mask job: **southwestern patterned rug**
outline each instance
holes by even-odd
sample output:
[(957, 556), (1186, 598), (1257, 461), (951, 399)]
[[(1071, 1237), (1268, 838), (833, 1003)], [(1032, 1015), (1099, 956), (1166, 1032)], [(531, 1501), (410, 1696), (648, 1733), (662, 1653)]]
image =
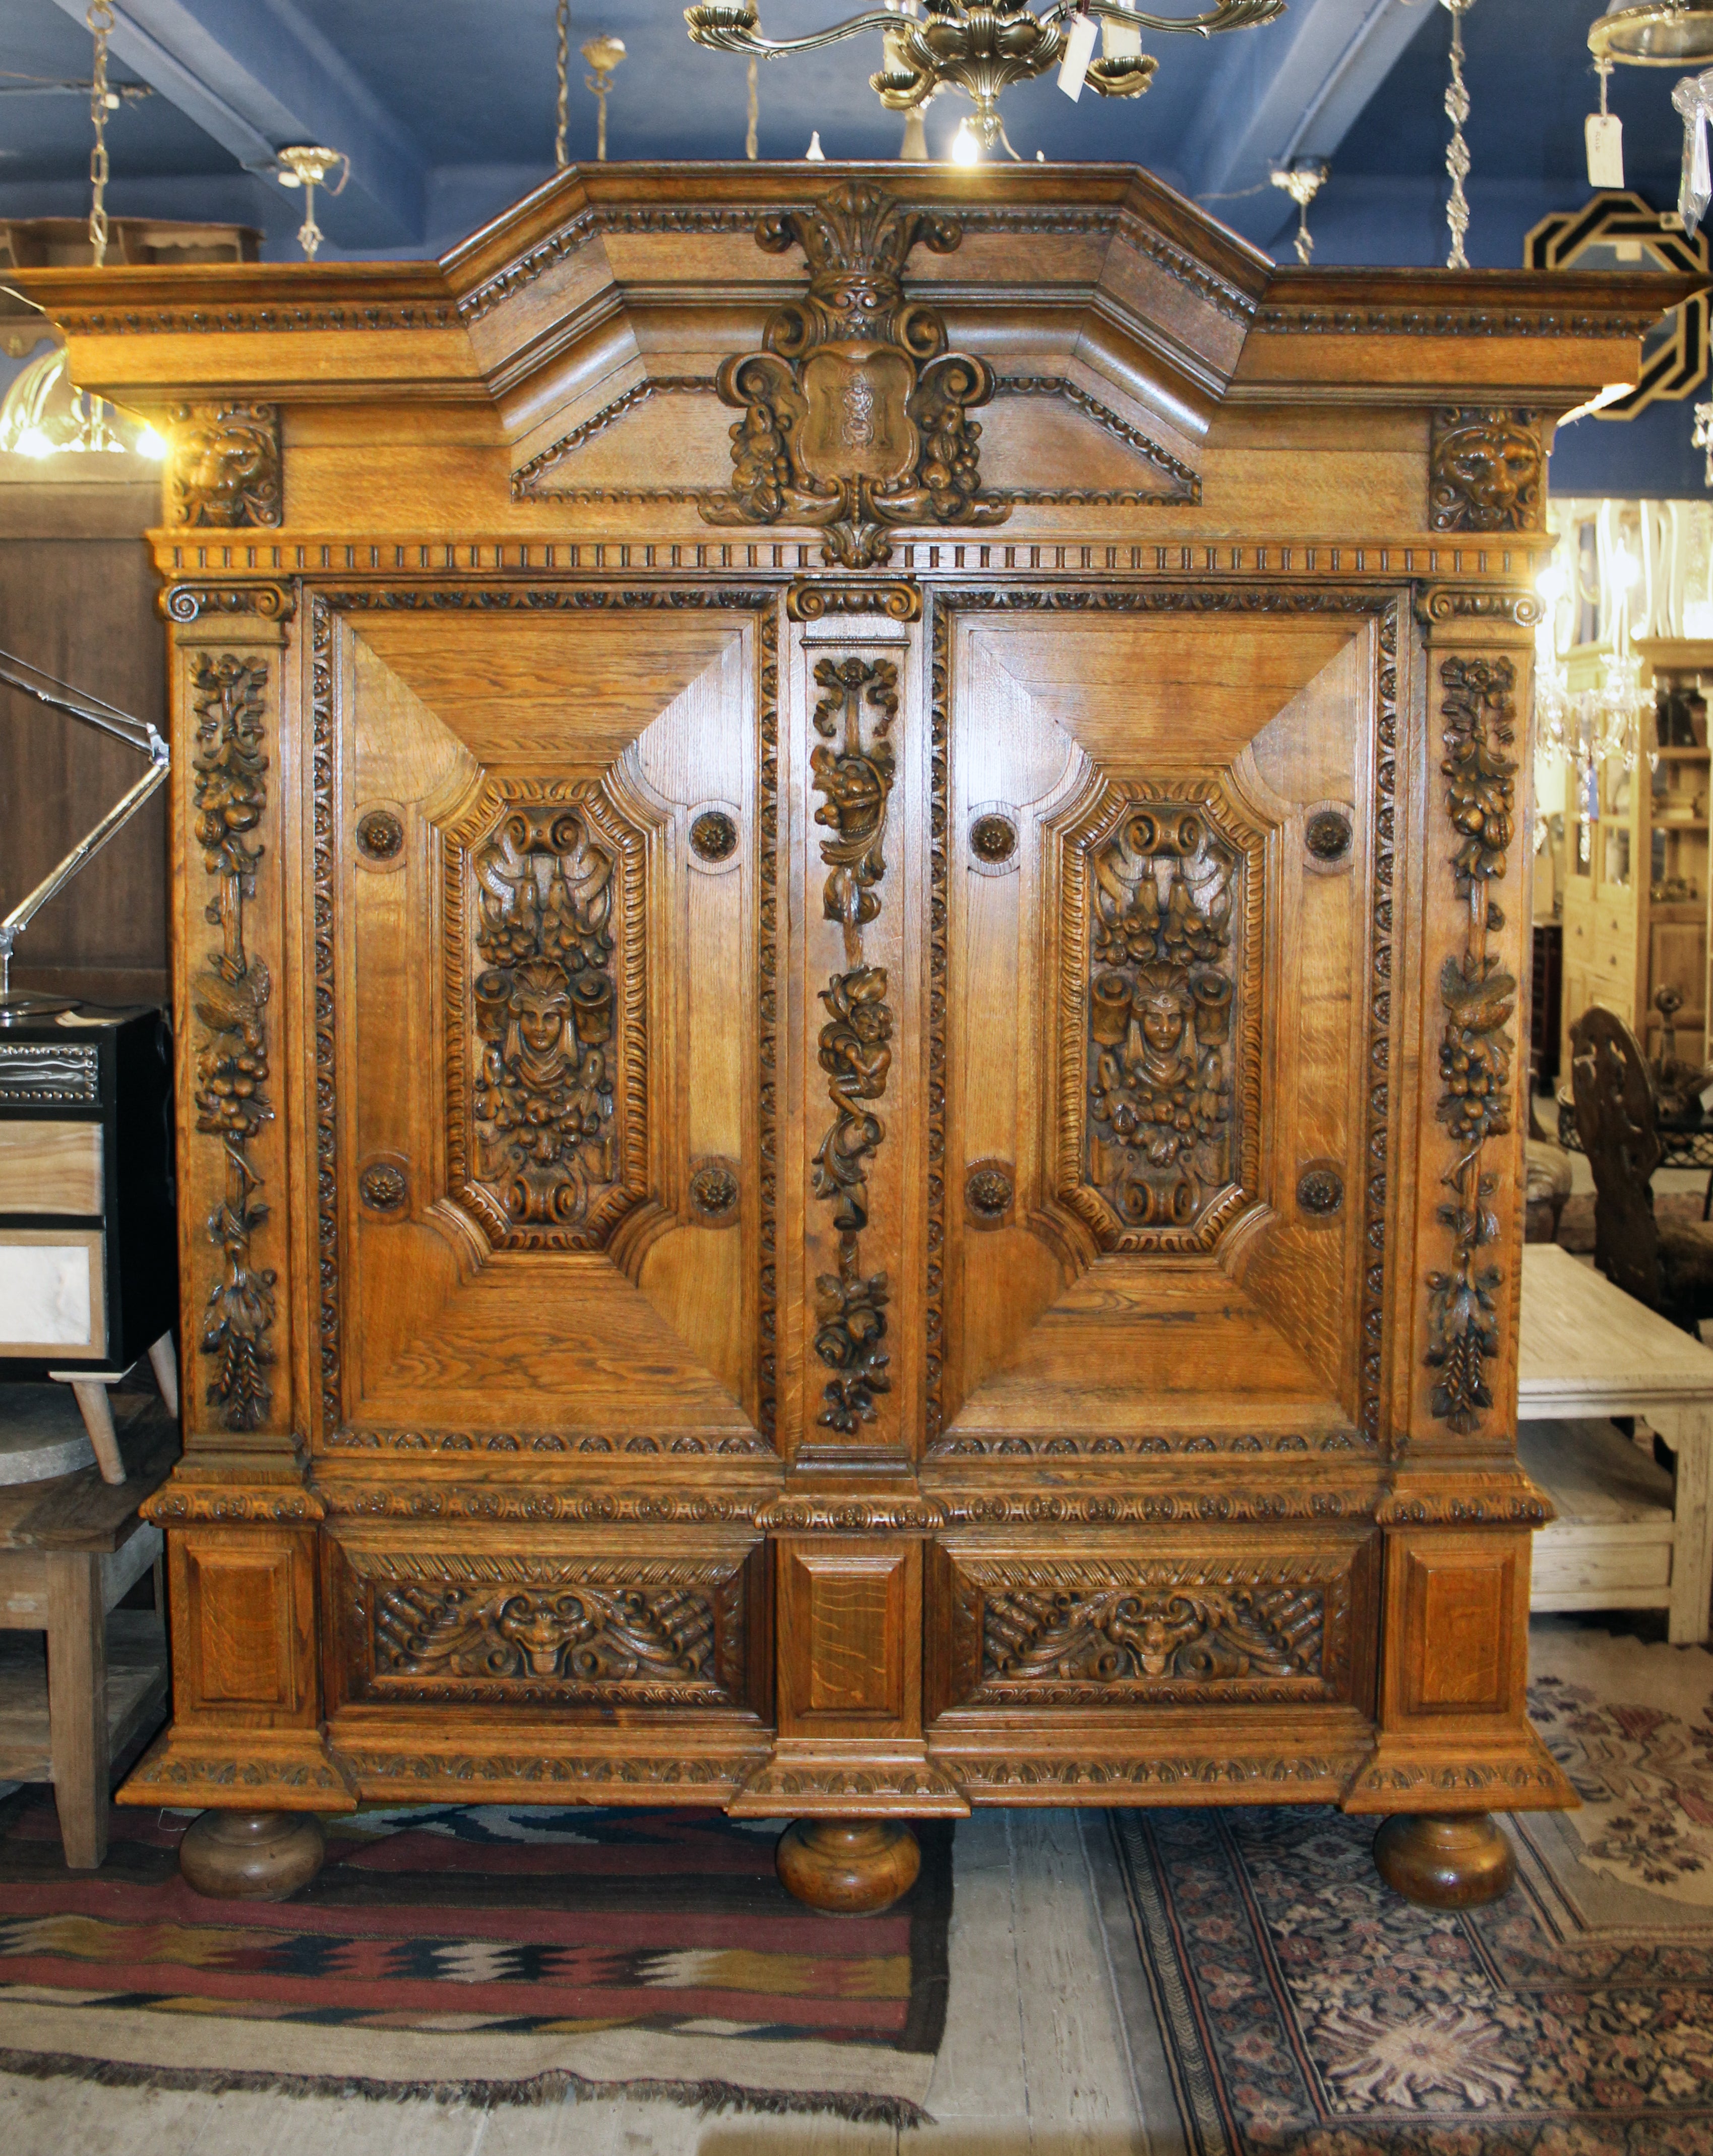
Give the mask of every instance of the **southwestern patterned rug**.
[(447, 1807), (362, 1815), (331, 1824), (326, 1867), (284, 1904), (219, 1902), (194, 1895), (177, 1876), (176, 1845), (189, 1817), (115, 1807), (110, 1855), (97, 1873), (65, 1871), (49, 1790), (26, 1786), (0, 1804), (0, 2071), (212, 2091), (232, 2087), (519, 2103), (623, 2092), (717, 2107), (814, 2112), (902, 2125), (915, 2123), (944, 2027), (951, 1892), (951, 1830), (924, 1828), (922, 1876), (904, 1903), (878, 1918), (829, 1919), (802, 1908), (777, 1882), (772, 1859), (777, 1830), (697, 1811)]
[(1713, 2133), (1713, 1655), (1618, 1638), (1569, 1620), (1536, 1620), (1532, 1630), (1535, 1719), (1586, 1799), (1584, 1812), (1516, 1819), (1519, 1886), (1494, 1907), (1459, 1914), (1415, 1909), (1382, 1886), (1369, 1861), (1373, 1825), (1333, 1812), (1233, 1809), (1111, 1814), (1117, 1863), (1106, 1892), (1108, 1938), (1135, 1947), (1140, 1975), (1119, 1975), (1156, 2156), (1709, 2156)]

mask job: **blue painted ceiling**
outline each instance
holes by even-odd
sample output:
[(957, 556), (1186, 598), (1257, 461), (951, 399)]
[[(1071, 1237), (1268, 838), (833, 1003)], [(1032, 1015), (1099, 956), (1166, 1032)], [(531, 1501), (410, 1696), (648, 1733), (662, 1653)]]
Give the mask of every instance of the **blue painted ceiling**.
[[(353, 155), (356, 199), (325, 207), (329, 254), (434, 252), (459, 236), (445, 222), (455, 208), (490, 215), (552, 167), (554, 20), (551, 0), (135, 0), (120, 4), (114, 81), (155, 80), (156, 93), (111, 116), (112, 207), (120, 213), (187, 214), (185, 181), (203, 181), (207, 214), (229, 215), (239, 202), (288, 258), (300, 203), (255, 172), (272, 118), (331, 140), (330, 105), (371, 105), (393, 124), (390, 140), (336, 140)], [(1161, 66), (1153, 90), (1140, 100), (1067, 101), (1048, 79), (1008, 92), (1003, 104), (1012, 141), (1025, 157), (1134, 159), (1266, 244), (1288, 220), (1290, 206), (1264, 182), (1266, 160), (1288, 151), (1329, 156), (1334, 172), (1321, 211), (1372, 181), (1412, 182), (1443, 202), (1448, 13), (1428, 0), (1295, 0), (1278, 23), (1217, 38), (1149, 36)], [(1567, 207), (1585, 194), (1582, 126), (1597, 96), (1584, 40), (1592, 10), (1553, 0), (1480, 0), (1465, 18), (1475, 190), (1498, 182), (1531, 183)], [(708, 158), (742, 155), (746, 94), (744, 61), (692, 48), (672, 0), (583, 0), (572, 23), (573, 45), (600, 28), (623, 37), (629, 55), (613, 80), (610, 127), (614, 157)], [(23, 94), (22, 77), (88, 79), (90, 48), (80, 0), (0, 0), (0, 211), (74, 213), (85, 186), (90, 141), (86, 101), (76, 94)], [(891, 157), (902, 127), (867, 89), (879, 43), (871, 36), (762, 67), (762, 156), (798, 157), (816, 128), (829, 157)], [(1624, 69), (1613, 80), (1613, 105), (1623, 116), (1631, 182), (1664, 202), (1675, 189), (1679, 133), (1669, 105), (1671, 71)], [(222, 141), (176, 94), (164, 69), (126, 54), (127, 30), (193, 69), (212, 95), (254, 121), (254, 142)], [(1305, 108), (1377, 20), (1349, 110), (1295, 142)], [(415, 230), (376, 213), (362, 185), (384, 164), (413, 166), (422, 203)], [(766, 0), (765, 24), (776, 36), (799, 33), (851, 13), (838, 0)], [(575, 159), (593, 153), (593, 106), (574, 52), (569, 151)], [(966, 105), (947, 96), (930, 110), (930, 144), (942, 153)], [(1292, 65), (1302, 95), (1273, 114), (1259, 110)], [(1373, 228), (1374, 261), (1398, 259), (1382, 222)]]
[[(554, 0), (115, 0), (112, 80), (152, 87), (110, 116), (110, 210), (117, 214), (239, 220), (262, 228), (267, 257), (292, 259), (303, 197), (281, 190), (268, 167), (286, 142), (322, 141), (351, 155), (351, 182), (340, 200), (319, 202), (326, 259), (439, 254), (549, 175), (553, 162)], [(1135, 160), (1286, 260), (1295, 211), (1265, 177), (1274, 157), (1324, 156), (1333, 176), (1310, 213), (1318, 263), (1439, 264), (1445, 255), (1444, 97), (1450, 16), (1432, 0), (1292, 0), (1274, 24), (1212, 38), (1146, 34), (1160, 72), (1142, 99), (1069, 102), (1049, 79), (1007, 93), (1002, 105), (1012, 141), (1025, 158)], [(1598, 97), (1584, 40), (1594, 9), (1583, 0), (1476, 0), (1464, 18), (1472, 110), (1469, 257), (1479, 266), (1519, 265), (1525, 234), (1543, 215), (1587, 198), (1582, 123)], [(676, 0), (575, 0), (569, 154), (592, 157), (595, 112), (574, 48), (597, 30), (621, 35), (629, 51), (613, 82), (609, 127), (614, 158), (741, 157), (746, 105), (745, 61), (691, 47)], [(81, 0), (0, 0), (0, 216), (80, 215), (86, 208), (90, 127), (86, 95), (28, 90), (24, 78), (88, 80), (90, 48)], [(762, 65), (760, 147), (767, 160), (800, 157), (814, 128), (830, 159), (895, 157), (903, 126), (868, 90), (880, 39), (869, 34), (817, 54)], [(1628, 182), (1660, 208), (1675, 198), (1680, 134), (1669, 100), (1674, 70), (1619, 69), (1611, 88), (1623, 123)], [(857, 10), (854, 0), (761, 0), (765, 26), (776, 37), (804, 33)], [(944, 155), (965, 104), (948, 95), (930, 109), (929, 146)], [(1687, 407), (1672, 406), (1671, 440), (1688, 434)], [(1598, 431), (1640, 441), (1642, 423)]]

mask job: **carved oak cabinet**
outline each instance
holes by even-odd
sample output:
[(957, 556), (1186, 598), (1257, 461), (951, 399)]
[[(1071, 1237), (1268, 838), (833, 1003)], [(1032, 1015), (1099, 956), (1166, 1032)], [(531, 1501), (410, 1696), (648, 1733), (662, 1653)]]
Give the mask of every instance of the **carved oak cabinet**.
[(1503, 1885), (1488, 1812), (1574, 1801), (1524, 1711), (1530, 1530), (1549, 1515), (1514, 1460), (1529, 660), (1550, 427), (1601, 383), (1632, 377), (1642, 331), (1687, 288), (1664, 277), (1281, 270), (1134, 169), (742, 167), (571, 171), (438, 264), (18, 272), (69, 336), (74, 377), (171, 431), (158, 564), (172, 633), (186, 1454), (148, 1509), (171, 1540), (176, 1716), (122, 1794), (213, 1808), (186, 1851), (215, 1886), (275, 1889), (315, 1861), (303, 1816), (384, 1799), (683, 1803), (795, 1818), (781, 1865), (796, 1890), (839, 1907), (885, 1901), (911, 1876), (908, 1819), (990, 1804), (1321, 1801), (1382, 1815), (1382, 1866), (1414, 1892), (1478, 1895)]

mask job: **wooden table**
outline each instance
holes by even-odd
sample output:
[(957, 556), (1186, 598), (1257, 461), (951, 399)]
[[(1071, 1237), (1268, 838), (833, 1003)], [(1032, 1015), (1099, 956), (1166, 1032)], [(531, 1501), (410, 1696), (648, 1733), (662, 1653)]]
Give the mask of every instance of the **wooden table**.
[[(110, 1767), (151, 1732), (166, 1712), (167, 1669), (164, 1629), (153, 1613), (115, 1613), (115, 1606), (161, 1555), (162, 1532), (138, 1517), (138, 1507), (167, 1477), (179, 1450), (178, 1431), (153, 1399), (113, 1401), (127, 1479), (117, 1486), (104, 1481), (95, 1465), (51, 1481), (0, 1486), (0, 1778), (53, 1781), (66, 1861), (74, 1869), (95, 1868), (105, 1856)], [(7, 1635), (46, 1633), (46, 1666), (35, 1645)]]
[[(1560, 1517), (1535, 1537), (1531, 1608), (1538, 1610), (1664, 1607), (1673, 1644), (1706, 1641), (1713, 1587), (1713, 1507), (1710, 1507), (1710, 1456), (1713, 1456), (1713, 1353), (1554, 1245), (1526, 1245), (1523, 1251), (1518, 1445), (1523, 1465), (1553, 1499)], [(1609, 1423), (1614, 1415), (1642, 1415), (1676, 1455), (1675, 1485)]]

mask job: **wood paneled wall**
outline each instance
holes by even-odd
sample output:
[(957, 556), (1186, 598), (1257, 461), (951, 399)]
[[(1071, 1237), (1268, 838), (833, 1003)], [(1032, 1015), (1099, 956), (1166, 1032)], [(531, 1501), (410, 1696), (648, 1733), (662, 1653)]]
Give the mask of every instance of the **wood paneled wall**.
[[(165, 730), (164, 629), (154, 606), (157, 584), (141, 535), (160, 518), (157, 470), (132, 457), (102, 457), (87, 475), (81, 459), (59, 458), (52, 465), (0, 454), (0, 646)], [(43, 911), (17, 946), (14, 983), (108, 1002), (166, 999), (167, 964), (166, 798), (158, 794), (91, 865)], [(16, 904), (144, 769), (131, 752), (0, 686), (0, 913)]]

